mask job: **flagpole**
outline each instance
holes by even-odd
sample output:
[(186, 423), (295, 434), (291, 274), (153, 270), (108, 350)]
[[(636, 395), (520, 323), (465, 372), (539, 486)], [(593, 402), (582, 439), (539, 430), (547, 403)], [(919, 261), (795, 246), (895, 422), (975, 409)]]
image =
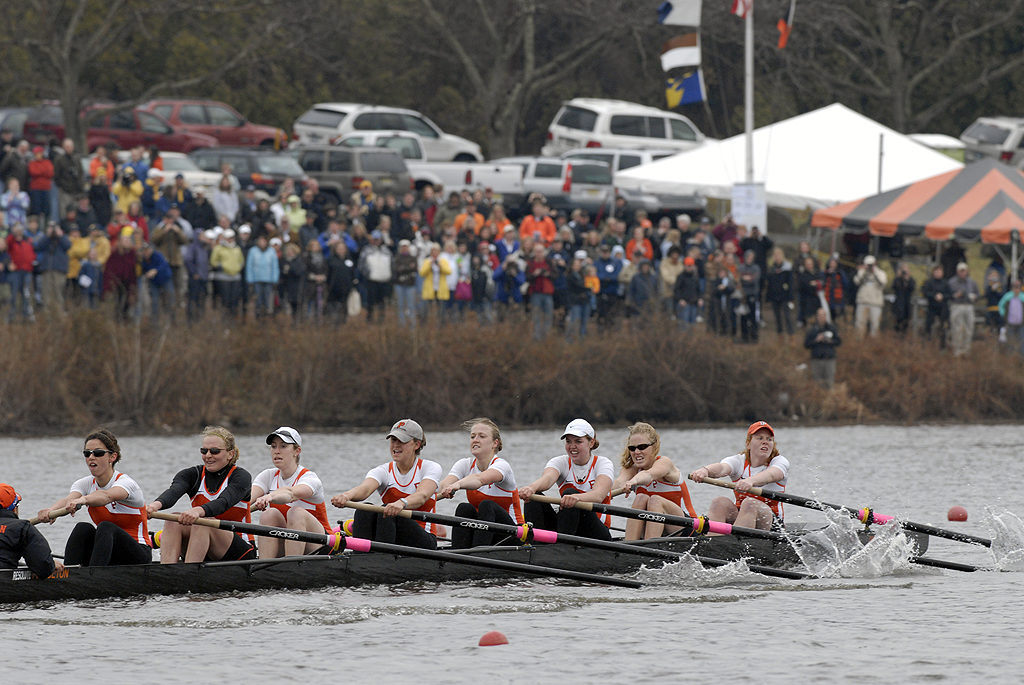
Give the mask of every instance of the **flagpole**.
[(745, 181), (748, 185), (754, 182), (753, 151), (753, 117), (754, 95), (754, 55), (753, 24), (754, 2), (748, 2), (745, 20), (745, 131), (746, 153)]

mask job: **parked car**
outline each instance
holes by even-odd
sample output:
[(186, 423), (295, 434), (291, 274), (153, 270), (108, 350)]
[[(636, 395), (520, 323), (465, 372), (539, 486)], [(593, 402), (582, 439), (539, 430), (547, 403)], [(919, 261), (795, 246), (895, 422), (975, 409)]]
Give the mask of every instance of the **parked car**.
[[(617, 172), (645, 164), (677, 154), (679, 150), (650, 149), (584, 148), (564, 152), (561, 157), (568, 160), (588, 159), (607, 163), (611, 168), (614, 176)], [(683, 212), (702, 212), (706, 206), (706, 198), (694, 195), (655, 193), (617, 188), (617, 192), (624, 197), (631, 209), (643, 209), (651, 215), (668, 214)]]
[(705, 137), (689, 119), (678, 114), (639, 104), (624, 101), (592, 98), (575, 98), (564, 103), (555, 116), (548, 130), (546, 143), (542, 149), (542, 155), (558, 155), (575, 148), (612, 147), (635, 148), (667, 148), (683, 151), (703, 144)]
[[(517, 164), (522, 168), (523, 194), (527, 201), (532, 193), (539, 193), (545, 197), (549, 206), (555, 209), (568, 212), (577, 208), (585, 209), (593, 215), (610, 206), (614, 198), (611, 169), (608, 163), (590, 160), (570, 160), (548, 157), (530, 157), (522, 156), (491, 160), (496, 164)], [(521, 206), (523, 213), (529, 211), (529, 207)]]
[(217, 140), (211, 136), (176, 129), (158, 115), (138, 109), (128, 110), (112, 110), (107, 107), (94, 107), (86, 113), (87, 136), (87, 148), (91, 151), (101, 145), (113, 148), (129, 149), (137, 146), (152, 147), (167, 151), (188, 153), (199, 149), (218, 146)]
[(364, 180), (372, 181), (375, 192), (391, 192), (400, 195), (414, 188), (408, 170), (401, 156), (393, 150), (374, 147), (346, 147), (330, 145), (303, 145), (289, 149), (288, 153), (294, 157), (303, 171), (318, 182), (321, 192), (333, 196), (338, 204), (346, 202)]
[(427, 162), (424, 141), (417, 134), (403, 131), (367, 131), (347, 134), (337, 140), (336, 145), (355, 147), (367, 146), (394, 150), (403, 158), (417, 190), (428, 184), (447, 192), (490, 188), (496, 201), (515, 206), (522, 201), (522, 168), (515, 164), (498, 164), (491, 162)]
[(182, 153), (168, 152), (161, 152), (160, 156), (163, 166), (163, 184), (171, 184), (177, 174), (181, 174), (189, 188), (204, 187), (211, 191), (217, 188), (222, 175), (219, 169), (215, 172), (202, 170), (191, 157)]
[(964, 161), (968, 163), (986, 157), (995, 158), (1019, 168), (1024, 166), (1024, 118), (1004, 117), (980, 117), (975, 121), (961, 134), (960, 139), (965, 145)]
[(243, 189), (251, 184), (258, 190), (262, 190), (271, 195), (276, 195), (280, 184), (287, 178), (292, 178), (300, 187), (308, 178), (293, 156), (289, 153), (260, 148), (216, 147), (199, 150), (191, 154), (191, 158), (201, 170), (220, 173), (223, 163), (230, 164)]
[(53, 139), (62, 140), (64, 136), (63, 112), (60, 105), (52, 103), (44, 103), (36, 106), (18, 108), (14, 108), (4, 117), (0, 127), (9, 129), (15, 134), (15, 138), (24, 138), (34, 145), (47, 145)]
[(161, 98), (152, 100), (140, 106), (143, 110), (152, 112), (160, 116), (179, 129), (209, 135), (217, 139), (220, 145), (231, 146), (261, 146), (282, 148), (286, 146), (288, 138), (284, 130), (276, 127), (260, 124), (252, 123), (227, 104), (212, 100), (188, 98)]
[(355, 131), (398, 130), (416, 133), (423, 139), (428, 161), (481, 161), (483, 157), (480, 146), (464, 138), (443, 132), (436, 124), (422, 114), (414, 110), (353, 103), (317, 103), (297, 119), (293, 126), (293, 141), (303, 144), (334, 142), (345, 134)]

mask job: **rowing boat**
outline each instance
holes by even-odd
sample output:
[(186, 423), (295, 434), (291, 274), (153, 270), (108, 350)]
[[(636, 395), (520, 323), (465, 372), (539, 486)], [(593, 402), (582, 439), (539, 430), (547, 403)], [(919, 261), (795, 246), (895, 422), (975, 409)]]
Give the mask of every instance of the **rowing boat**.
[[(280, 559), (164, 565), (157, 563), (138, 565), (98, 567), (69, 567), (45, 580), (36, 578), (26, 569), (0, 570), (0, 604), (194, 593), (201, 594), (410, 583), (440, 583), (515, 578), (515, 573), (469, 565), (392, 554), (347, 552), (333, 555), (292, 557)], [(585, 572), (616, 574), (633, 573), (642, 567), (659, 568), (666, 563), (664, 559), (563, 544), (541, 545), (477, 547), (453, 552), (465, 555)], [(777, 568), (794, 568), (802, 563), (794, 546), (784, 542), (729, 536), (671, 537), (632, 543), (638, 546), (689, 553), (728, 561), (741, 560)], [(910, 534), (919, 554), (928, 547), (928, 536)], [(871, 533), (863, 533), (862, 540), (866, 542)]]

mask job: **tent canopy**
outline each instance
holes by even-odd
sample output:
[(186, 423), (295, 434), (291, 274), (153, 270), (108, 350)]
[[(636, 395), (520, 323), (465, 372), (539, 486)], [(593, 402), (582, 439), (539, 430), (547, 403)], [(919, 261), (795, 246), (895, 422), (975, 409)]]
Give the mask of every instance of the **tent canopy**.
[[(940, 173), (961, 168), (962, 164), (839, 104), (834, 104), (754, 131), (754, 181), (765, 184), (768, 205), (795, 209), (819, 208), (897, 187)], [(739, 135), (618, 173), (614, 180), (617, 187), (652, 193), (691, 194), (730, 199), (733, 185), (745, 182), (745, 135)]]
[(959, 170), (945, 173), (883, 193), (816, 211), (812, 218), (812, 227), (866, 231), (879, 236), (925, 236), (938, 241), (954, 238), (998, 244), (1009, 244), (1016, 230), (1018, 238), (1024, 231), (1024, 172), (992, 159), (982, 159)]

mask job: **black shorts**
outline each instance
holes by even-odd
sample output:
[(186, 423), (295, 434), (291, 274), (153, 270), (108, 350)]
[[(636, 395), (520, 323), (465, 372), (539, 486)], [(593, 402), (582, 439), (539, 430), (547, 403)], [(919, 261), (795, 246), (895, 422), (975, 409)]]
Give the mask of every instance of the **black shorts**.
[(254, 560), (257, 556), (255, 546), (246, 540), (238, 534), (234, 534), (231, 544), (223, 556), (219, 561)]

